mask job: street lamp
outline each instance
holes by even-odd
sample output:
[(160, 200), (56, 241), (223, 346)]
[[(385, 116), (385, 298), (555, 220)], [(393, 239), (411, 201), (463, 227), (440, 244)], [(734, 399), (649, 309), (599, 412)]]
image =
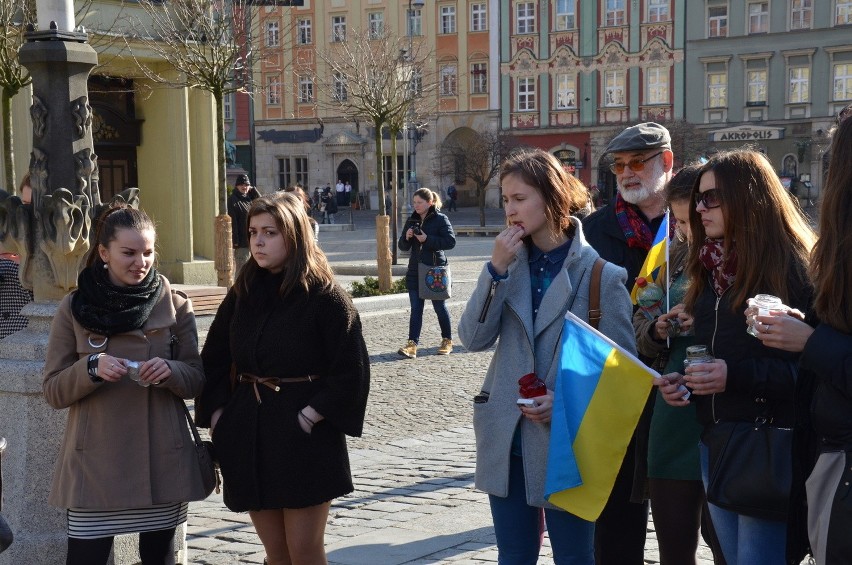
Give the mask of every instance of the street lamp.
[[(411, 198), (409, 186), (409, 144), (410, 128), (407, 119), (402, 129), (404, 133), (403, 148), (404, 161), (403, 166), (404, 177), (403, 192), (406, 210), (411, 214)], [(409, 45), (408, 54), (409, 62), (411, 62), (413, 57), (414, 15), (414, 9), (421, 9), (424, 5), (426, 0), (408, 0), (407, 19), (407, 32)], [(415, 71), (412, 67), (409, 77), (409, 88), (414, 88), (412, 83), (415, 79)], [(422, 31), (422, 18), (418, 32), (418, 36)]]

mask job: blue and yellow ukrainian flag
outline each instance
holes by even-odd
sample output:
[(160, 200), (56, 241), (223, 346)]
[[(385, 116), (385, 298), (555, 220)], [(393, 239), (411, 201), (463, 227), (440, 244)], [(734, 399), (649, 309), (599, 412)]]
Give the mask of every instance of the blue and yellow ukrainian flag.
[[(645, 279), (650, 282), (652, 281), (665, 291), (668, 287), (666, 269), (668, 258), (669, 226), (669, 212), (667, 211), (655, 237), (638, 276)], [(637, 304), (637, 296), (638, 286), (634, 283), (631, 293), (631, 299), (633, 304)]]
[(544, 497), (551, 503), (587, 521), (596, 521), (608, 499), (628, 446), (652, 386), (652, 378), (659, 375), (612, 341), (568, 311), (565, 319), (555, 392)]

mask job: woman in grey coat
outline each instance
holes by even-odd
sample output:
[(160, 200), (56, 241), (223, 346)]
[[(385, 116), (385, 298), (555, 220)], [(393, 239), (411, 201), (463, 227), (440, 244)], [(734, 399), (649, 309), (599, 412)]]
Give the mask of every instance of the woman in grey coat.
[[(476, 486), (489, 494), (501, 564), (536, 564), (546, 519), (556, 564), (594, 564), (594, 524), (548, 504), (543, 496), (555, 382), (564, 316), (567, 309), (587, 321), (589, 306), (590, 274), (598, 255), (585, 240), (579, 220), (570, 216), (587, 202), (585, 186), (566, 173), (558, 159), (539, 149), (513, 155), (501, 168), (502, 197), (509, 227), (496, 237), (491, 261), (484, 267), (475, 290), (461, 318), (458, 335), (467, 349), (480, 352), (498, 343), (480, 394), (475, 398), (474, 419), (477, 447)], [(632, 307), (624, 283), (626, 276), (624, 269), (607, 262), (602, 273), (600, 331), (631, 352), (636, 352), (631, 322)], [(517, 406), (520, 376), (533, 372), (546, 384), (547, 392), (534, 398), (534, 406)]]

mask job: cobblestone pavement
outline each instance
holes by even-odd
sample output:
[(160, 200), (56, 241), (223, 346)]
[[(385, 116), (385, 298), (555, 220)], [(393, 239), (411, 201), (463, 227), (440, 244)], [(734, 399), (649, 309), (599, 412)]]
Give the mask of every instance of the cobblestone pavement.
[[(348, 441), (356, 491), (333, 502), (325, 540), (330, 564), (386, 565), (405, 563), (496, 563), (497, 556), (487, 496), (473, 488), (474, 442), (472, 427), (472, 396), (477, 393), (492, 353), (470, 353), (457, 344), (451, 356), (434, 355), (440, 340), (437, 320), (427, 304), (418, 359), (402, 359), (396, 352), (407, 337), (408, 312), (400, 309), (362, 314), (365, 337), (371, 357), (372, 379), (364, 436)], [(232, 513), (225, 508), (219, 494), (203, 502), (191, 504), (188, 528), (189, 563), (205, 564), (262, 563), (265, 554), (247, 515)], [(454, 271), (454, 299), (449, 303), (454, 329), (485, 258), (490, 254), (491, 241), (480, 238), (461, 238), (451, 259)], [(335, 245), (346, 245), (356, 252), (358, 238), (373, 236), (360, 230), (328, 240), (322, 242), (332, 260), (339, 260)], [(646, 563), (658, 563), (656, 540), (651, 524), (646, 547)], [(553, 563), (546, 537), (539, 563)], [(708, 548), (700, 547), (698, 564), (712, 564)]]

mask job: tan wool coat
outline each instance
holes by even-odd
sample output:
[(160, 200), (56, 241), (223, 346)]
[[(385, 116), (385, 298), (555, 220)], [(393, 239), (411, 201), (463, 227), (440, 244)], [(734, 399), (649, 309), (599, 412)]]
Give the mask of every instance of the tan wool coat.
[[(70, 294), (64, 298), (52, 323), (44, 372), (43, 390), (47, 402), (56, 409), (69, 408), (65, 433), (55, 468), (49, 503), (61, 508), (112, 509), (148, 507), (152, 505), (203, 499), (204, 494), (194, 446), (181, 405), (184, 400), (201, 394), (204, 380), (192, 303), (182, 294), (172, 292), (168, 280), (162, 278), (163, 289), (159, 300), (141, 329), (105, 338), (83, 328), (72, 315)], [(143, 387), (126, 377), (118, 382), (93, 382), (87, 372), (88, 356), (100, 352), (134, 361), (145, 361), (157, 356), (168, 361), (172, 376), (160, 385)]]

